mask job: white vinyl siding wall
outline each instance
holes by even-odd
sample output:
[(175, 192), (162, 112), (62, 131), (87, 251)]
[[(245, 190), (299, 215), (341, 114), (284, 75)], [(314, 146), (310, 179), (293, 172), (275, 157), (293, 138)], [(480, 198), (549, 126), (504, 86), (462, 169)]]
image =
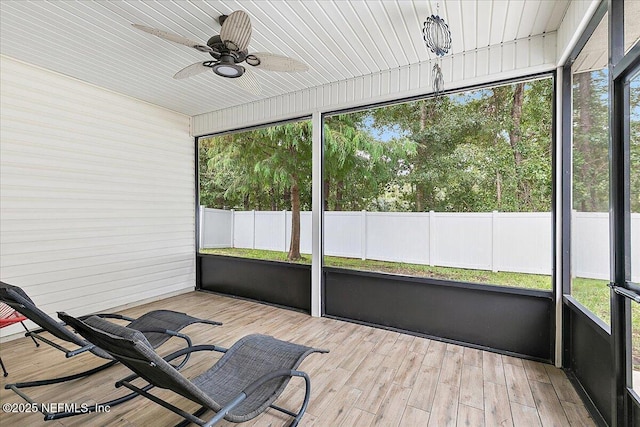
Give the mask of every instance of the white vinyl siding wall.
[[(189, 131), (189, 117), (173, 112), (5, 57), (1, 57), (0, 137), (0, 280), (23, 287), (42, 309), (52, 315), (61, 310), (77, 315), (107, 310), (193, 289), (195, 284), (194, 144)], [(3, 337), (19, 329), (2, 329)]]
[[(217, 132), (288, 119), (310, 114), (315, 111), (327, 112), (375, 103), (432, 93), (431, 71), (435, 61), (427, 61), (307, 89), (279, 96), (194, 116), (192, 126), (193, 135), (199, 136)], [(488, 83), (538, 73), (551, 71), (556, 68), (556, 32), (525, 38), (460, 54), (444, 56), (441, 61), (446, 90)]]

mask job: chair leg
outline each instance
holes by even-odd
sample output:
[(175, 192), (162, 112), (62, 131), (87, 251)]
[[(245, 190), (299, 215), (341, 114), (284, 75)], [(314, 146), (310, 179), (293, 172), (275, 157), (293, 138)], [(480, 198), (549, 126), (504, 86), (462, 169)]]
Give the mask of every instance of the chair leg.
[(300, 421), (306, 410), (309, 402), (311, 391), (310, 377), (304, 372), (300, 372), (301, 376), (305, 379), (305, 395), (303, 403), (298, 414), (294, 419), (290, 425), (290, 427), (296, 427)]
[[(40, 345), (32, 335), (29, 335), (30, 337), (33, 341), (36, 347), (39, 347)], [(30, 332), (24, 323), (25, 322), (20, 322), (23, 327), (27, 333)]]
[(300, 421), (306, 410), (309, 403), (310, 395), (311, 390), (310, 379), (306, 373), (299, 371), (294, 375), (304, 378), (305, 382), (305, 396), (301, 407), (298, 413), (294, 413), (286, 409), (273, 404), (270, 405), (270, 408), (277, 410), (295, 418), (292, 421), (289, 425), (289, 427), (296, 427)]
[[(191, 414), (195, 417), (200, 417), (209, 410), (205, 407), (202, 407), (196, 411)], [(190, 420), (186, 419), (181, 422), (175, 425), (174, 427), (186, 427), (193, 423)]]
[[(3, 373), (3, 376), (6, 377), (8, 376), (8, 373), (2, 360), (0, 356), (0, 365), (2, 369)], [(31, 338), (36, 346), (37, 347), (39, 347), (39, 344), (32, 335)], [(25, 324), (21, 320), (21, 324), (27, 333), (29, 331)]]
[[(15, 384), (10, 384), (4, 387), (10, 389), (20, 396), (27, 402), (36, 406), (38, 411), (42, 413), (45, 421), (55, 420), (98, 411), (109, 408), (109, 409), (126, 402), (140, 395), (139, 393), (133, 392), (118, 398), (106, 402), (98, 403), (84, 407), (81, 405), (72, 405), (81, 407), (81, 410), (60, 411), (56, 412), (50, 412), (42, 405), (36, 403), (28, 396), (15, 386)], [(155, 387), (149, 383), (140, 390), (147, 391)]]
[(3, 364), (2, 360), (0, 356), (0, 365), (2, 368), (4, 378), (8, 376), (8, 372), (6, 370), (4, 363)]
[(20, 388), (36, 387), (55, 384), (59, 383), (66, 382), (85, 377), (101, 371), (110, 367), (119, 362), (115, 361), (111, 361), (92, 369), (75, 374), (67, 376), (44, 380), (41, 380), (11, 384), (5, 385), (5, 389), (13, 388), (10, 386), (14, 386), (19, 389)]

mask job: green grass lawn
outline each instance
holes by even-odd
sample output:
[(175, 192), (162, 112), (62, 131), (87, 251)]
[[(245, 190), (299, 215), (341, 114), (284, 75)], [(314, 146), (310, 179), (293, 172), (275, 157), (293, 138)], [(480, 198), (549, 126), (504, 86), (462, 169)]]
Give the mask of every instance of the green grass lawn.
[[(420, 277), (428, 277), (447, 280), (476, 283), (532, 289), (552, 290), (551, 276), (532, 274), (488, 271), (443, 267), (433, 267), (424, 265), (404, 263), (325, 256), (324, 265), (330, 267), (336, 267), (367, 271), (372, 271)], [(608, 282), (603, 280), (580, 278), (574, 278), (572, 282), (572, 295), (583, 305), (590, 310), (606, 323), (610, 324), (610, 306)], [(256, 259), (288, 262), (286, 252), (245, 249), (226, 248), (222, 249), (203, 249), (202, 253), (233, 256)], [(635, 309), (632, 315), (634, 367), (640, 370), (640, 309)], [(303, 253), (303, 258), (296, 263), (311, 264), (311, 256)]]
[[(324, 265), (330, 267), (348, 268), (357, 270), (372, 271), (421, 277), (427, 277), (448, 280), (532, 289), (552, 290), (551, 276), (544, 275), (504, 272), (497, 272), (445, 267), (432, 267), (427, 265), (338, 257), (326, 256)], [(608, 296), (607, 282), (598, 280), (576, 278), (573, 286), (580, 290), (579, 301), (601, 316), (608, 312), (608, 297), (606, 305), (601, 304), (603, 296)], [(263, 250), (228, 248), (220, 249), (203, 249), (201, 253), (224, 255), (265, 260), (288, 262), (286, 252)], [(311, 255), (303, 254), (303, 258), (295, 263), (311, 264)]]

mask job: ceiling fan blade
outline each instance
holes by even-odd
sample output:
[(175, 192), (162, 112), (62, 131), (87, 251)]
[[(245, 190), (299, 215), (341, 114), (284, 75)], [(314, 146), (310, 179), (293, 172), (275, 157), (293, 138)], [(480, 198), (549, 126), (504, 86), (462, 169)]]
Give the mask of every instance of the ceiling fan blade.
[(238, 51), (243, 51), (247, 49), (251, 36), (252, 30), (250, 18), (244, 11), (235, 11), (226, 17), (222, 25), (220, 33), (220, 38), (226, 45), (229, 50)]
[(246, 69), (243, 75), (237, 78), (233, 78), (227, 79), (233, 82), (242, 89), (249, 93), (255, 95), (259, 95), (262, 91), (261, 86), (254, 73), (250, 69)]
[(211, 52), (212, 50), (209, 46), (201, 44), (180, 35), (168, 32), (143, 25), (139, 24), (132, 24), (133, 27), (137, 29), (148, 33), (163, 39), (176, 43), (190, 47), (194, 48), (202, 52)]
[(272, 71), (285, 72), (296, 72), (309, 71), (309, 66), (295, 59), (281, 55), (262, 52), (256, 52), (248, 55), (246, 59), (247, 64), (254, 66), (256, 68)]
[(182, 69), (176, 73), (173, 77), (175, 79), (182, 79), (194, 76), (201, 73), (211, 70), (211, 67), (204, 65), (213, 62), (211, 61), (206, 61), (204, 62), (200, 62), (192, 64)]

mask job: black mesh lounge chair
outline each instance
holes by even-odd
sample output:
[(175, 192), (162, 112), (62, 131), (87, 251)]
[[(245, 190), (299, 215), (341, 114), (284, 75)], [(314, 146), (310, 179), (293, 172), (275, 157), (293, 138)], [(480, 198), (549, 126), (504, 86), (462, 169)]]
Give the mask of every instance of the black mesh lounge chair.
[[(0, 282), (0, 301), (10, 306), (41, 327), (41, 329), (26, 332), (25, 335), (49, 345), (65, 353), (68, 358), (88, 351), (102, 358), (110, 361), (93, 369), (66, 376), (57, 378), (10, 384), (6, 384), (4, 388), (12, 390), (26, 400), (30, 401), (29, 397), (19, 389), (50, 385), (79, 379), (101, 371), (117, 363), (110, 354), (83, 339), (78, 335), (69, 330), (64, 324), (57, 321), (38, 308), (35, 304), (20, 287), (15, 286)], [(184, 340), (187, 348), (193, 344), (188, 336), (179, 332), (182, 328), (195, 323), (201, 323), (215, 325), (221, 325), (221, 323), (209, 320), (196, 318), (183, 313), (167, 310), (156, 310), (147, 313), (136, 319), (116, 314), (99, 314), (95, 316), (122, 320), (130, 322), (127, 326), (142, 333), (153, 348), (157, 348), (172, 337), (178, 337)], [(42, 411), (47, 421), (79, 414), (74, 412), (62, 411), (53, 413)], [(47, 332), (63, 341), (76, 345), (77, 348), (70, 350), (40, 334)], [(113, 406), (136, 397), (135, 392), (117, 399), (102, 404)], [(188, 353), (177, 367), (181, 367), (188, 361)]]
[[(314, 352), (327, 352), (279, 340), (269, 336), (254, 334), (240, 339), (229, 349), (211, 345), (201, 345), (177, 351), (163, 359), (154, 351), (141, 333), (94, 316), (83, 321), (59, 312), (59, 317), (87, 339), (107, 351), (117, 360), (131, 369), (135, 374), (117, 382), (115, 387), (124, 386), (185, 418), (184, 426), (190, 422), (203, 426), (211, 426), (223, 419), (239, 423), (253, 419), (270, 407), (294, 417), (290, 425), (296, 426), (306, 410), (310, 395), (310, 380), (307, 374), (296, 369), (306, 356)], [(216, 351), (225, 353), (210, 369), (191, 380), (187, 379), (168, 362), (174, 359), (195, 351)], [(154, 386), (170, 390), (203, 406), (192, 414), (177, 407), (144, 390), (132, 385), (131, 381), (139, 376)], [(282, 392), (292, 377), (302, 377), (305, 381), (305, 396), (300, 410), (296, 413), (272, 404)], [(215, 415), (206, 422), (200, 418), (208, 410), (215, 411)]]

